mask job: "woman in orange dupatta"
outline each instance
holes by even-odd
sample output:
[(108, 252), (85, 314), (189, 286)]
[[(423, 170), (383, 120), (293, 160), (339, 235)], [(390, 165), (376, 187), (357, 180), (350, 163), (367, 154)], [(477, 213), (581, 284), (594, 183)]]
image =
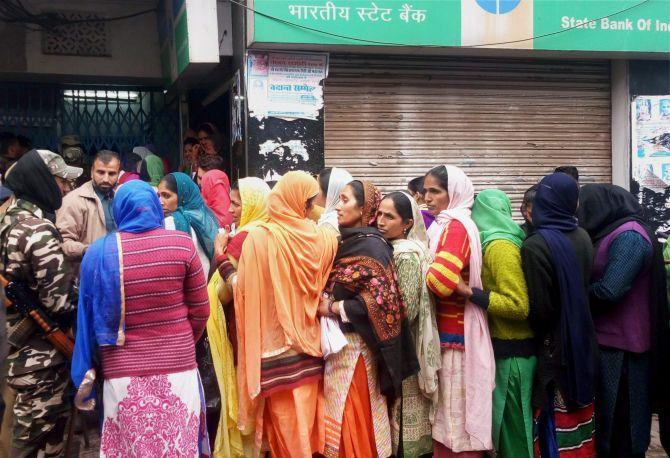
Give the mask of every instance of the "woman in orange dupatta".
[(306, 172), (288, 172), (277, 184), (268, 199), (268, 221), (249, 231), (243, 246), (234, 290), (238, 344), (238, 368), (239, 408), (238, 425), (243, 432), (255, 428), (257, 448), (266, 438), (272, 455), (279, 457), (309, 457), (324, 450), (323, 390), (322, 385), (323, 361), (320, 344), (320, 327), (317, 315), (320, 294), (326, 284), (337, 246), (336, 232), (329, 228), (319, 228), (307, 218), (319, 189), (317, 181)]

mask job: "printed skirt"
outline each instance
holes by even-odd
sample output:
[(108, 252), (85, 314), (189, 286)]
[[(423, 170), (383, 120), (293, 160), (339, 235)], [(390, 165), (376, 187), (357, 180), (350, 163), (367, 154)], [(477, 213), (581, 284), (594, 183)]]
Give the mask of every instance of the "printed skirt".
[(104, 419), (101, 438), (100, 457), (155, 457), (172, 456), (197, 457), (210, 455), (205, 416), (204, 396), (197, 368), (177, 373), (148, 376), (114, 378), (105, 380), (103, 393), (104, 405)]
[(584, 458), (596, 456), (595, 439), (594, 403), (582, 407), (568, 409), (558, 389), (554, 389), (553, 403), (547, 410), (536, 411), (535, 418), (535, 456), (545, 458)]

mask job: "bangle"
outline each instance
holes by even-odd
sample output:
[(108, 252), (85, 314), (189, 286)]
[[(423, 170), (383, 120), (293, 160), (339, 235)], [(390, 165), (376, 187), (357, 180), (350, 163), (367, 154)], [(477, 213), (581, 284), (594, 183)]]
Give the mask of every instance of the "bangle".
[(218, 269), (219, 273), (224, 281), (225, 281), (229, 278), (228, 277), (235, 273), (235, 269), (232, 263), (228, 260), (226, 260), (218, 266)]

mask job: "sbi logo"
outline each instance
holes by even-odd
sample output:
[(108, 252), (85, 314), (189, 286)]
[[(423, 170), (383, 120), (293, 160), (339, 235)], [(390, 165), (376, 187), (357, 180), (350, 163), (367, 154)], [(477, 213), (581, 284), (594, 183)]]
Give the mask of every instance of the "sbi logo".
[(483, 9), (488, 12), (494, 14), (505, 14), (510, 12), (516, 8), (520, 4), (521, 0), (476, 0), (477, 4)]

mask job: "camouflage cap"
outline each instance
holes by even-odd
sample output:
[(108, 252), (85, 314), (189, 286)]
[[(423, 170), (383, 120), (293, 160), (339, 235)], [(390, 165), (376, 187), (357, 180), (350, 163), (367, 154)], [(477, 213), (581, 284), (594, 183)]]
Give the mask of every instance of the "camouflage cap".
[(68, 166), (60, 155), (48, 150), (36, 150), (49, 169), (52, 175), (60, 177), (69, 180), (73, 180), (82, 175), (83, 169), (78, 167)]

